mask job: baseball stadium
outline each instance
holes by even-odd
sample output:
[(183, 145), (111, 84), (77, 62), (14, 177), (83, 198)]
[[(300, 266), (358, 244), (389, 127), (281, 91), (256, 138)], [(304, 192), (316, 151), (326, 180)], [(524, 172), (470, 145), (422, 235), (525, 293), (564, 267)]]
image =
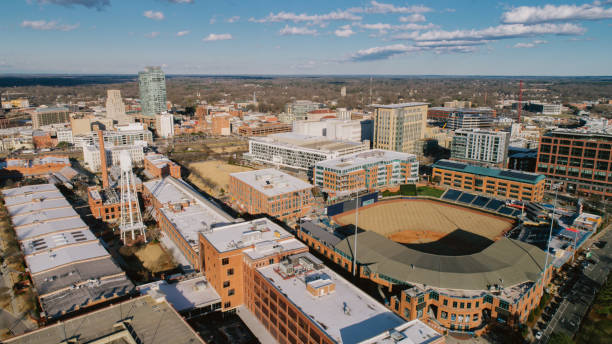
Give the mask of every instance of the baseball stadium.
[[(353, 274), (354, 256), (359, 276), (372, 285), (390, 309), (407, 320), (420, 319), (440, 331), (454, 331), (480, 335), (492, 321), (515, 325), (526, 322), (528, 315), (538, 304), (551, 273), (549, 269), (544, 278), (545, 252), (535, 246), (508, 238), (504, 235), (515, 226), (516, 221), (513, 217), (430, 198), (406, 198), (402, 199), (384, 200), (359, 207), (358, 212), (353, 209), (330, 216), (333, 228), (326, 228), (311, 222), (302, 223), (297, 235), (316, 252)], [(359, 229), (355, 239), (355, 221)]]

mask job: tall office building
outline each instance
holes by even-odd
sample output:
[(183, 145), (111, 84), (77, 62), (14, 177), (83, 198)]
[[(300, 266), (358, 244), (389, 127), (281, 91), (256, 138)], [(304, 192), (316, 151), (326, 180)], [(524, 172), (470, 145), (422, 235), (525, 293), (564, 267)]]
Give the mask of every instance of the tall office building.
[(509, 142), (509, 137), (510, 133), (506, 132), (474, 129), (460, 129), (455, 131), (455, 135), (452, 142), (451, 155), (451, 159), (483, 165), (493, 165), (499, 167), (504, 167), (506, 162)]
[(406, 103), (386, 105), (375, 105), (373, 148), (403, 152), (416, 154), (418, 141), (424, 138), (427, 117), (428, 103), (412, 102), (414, 103)]
[(174, 135), (174, 119), (172, 114), (165, 113), (163, 114), (156, 115), (156, 129), (157, 135), (163, 138), (172, 138)]
[(122, 100), (120, 90), (107, 90), (106, 109), (107, 117), (120, 124), (124, 124), (129, 122), (127, 115), (126, 117), (125, 105)]
[(142, 112), (145, 115), (152, 116), (166, 111), (166, 91), (165, 76), (160, 67), (146, 67), (144, 71), (139, 72), (139, 87)]

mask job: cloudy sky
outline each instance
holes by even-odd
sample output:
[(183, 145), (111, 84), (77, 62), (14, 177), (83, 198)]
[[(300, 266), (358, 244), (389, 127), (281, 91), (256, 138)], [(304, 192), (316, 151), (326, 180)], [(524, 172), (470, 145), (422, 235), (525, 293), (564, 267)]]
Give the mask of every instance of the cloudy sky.
[(612, 0), (584, 2), (462, 0), (450, 1), (403, 1), (381, 0), (374, 1), (310, 0), (306, 1), (236, 0), (222, 1), (194, 0), (1, 0), (0, 8), (0, 73), (135, 73), (147, 65), (161, 65), (167, 73), (206, 74), (354, 74), (529, 75), (612, 75)]

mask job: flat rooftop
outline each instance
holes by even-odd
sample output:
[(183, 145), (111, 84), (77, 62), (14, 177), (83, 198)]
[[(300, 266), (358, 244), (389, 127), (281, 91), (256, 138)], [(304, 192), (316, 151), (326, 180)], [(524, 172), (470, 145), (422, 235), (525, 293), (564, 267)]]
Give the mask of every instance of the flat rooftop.
[(436, 168), (455, 171), (490, 177), (513, 181), (530, 184), (536, 184), (545, 179), (545, 176), (539, 174), (521, 171), (477, 166), (444, 159), (435, 162), (431, 167)]
[(240, 249), (247, 248), (253, 245), (273, 244), (287, 240), (296, 240), (294, 236), (272, 221), (266, 218), (262, 218), (256, 220), (219, 227), (213, 228), (210, 231), (202, 232), (202, 236), (208, 240), (215, 248), (218, 252), (225, 252)]
[(429, 103), (419, 102), (405, 102), (407, 103), (389, 104), (385, 105), (377, 104), (373, 104), (373, 107), (378, 108), (395, 109), (409, 107), (420, 106), (429, 105)]
[(42, 328), (4, 341), (4, 343), (19, 344), (54, 344), (69, 343), (71, 339), (77, 340), (77, 344), (107, 339), (107, 343), (132, 343), (136, 342), (144, 344), (163, 343), (197, 343), (204, 344), (204, 342), (196, 333), (170, 305), (169, 303), (164, 301), (158, 302), (148, 295), (136, 298)]
[(205, 276), (202, 276), (185, 280), (175, 283), (168, 283), (165, 281), (158, 281), (142, 285), (137, 287), (141, 294), (145, 294), (153, 296), (154, 298), (163, 297), (179, 312), (196, 308), (200, 308), (218, 303), (221, 304), (221, 298), (212, 286), (208, 282)]
[(169, 164), (175, 163), (165, 156), (161, 154), (148, 154), (143, 158), (145, 159), (154, 165), (159, 168), (161, 168)]
[[(265, 278), (281, 293), (302, 312), (338, 343), (356, 343), (370, 338), (404, 323), (403, 320), (374, 299), (325, 266), (293, 277), (285, 278), (278, 272), (281, 264), (276, 263), (256, 270)], [(306, 286), (307, 282), (314, 286), (320, 286), (326, 283), (335, 283), (335, 291), (322, 296), (315, 296), (308, 292)], [(312, 255), (306, 253), (306, 257)], [(323, 278), (317, 280), (318, 276)]]
[(53, 233), (33, 239), (21, 240), (21, 244), (22, 250), (26, 256), (46, 250), (53, 250), (62, 246), (88, 242), (98, 242), (98, 240), (87, 227), (79, 230), (74, 230), (69, 232)]
[(273, 134), (263, 137), (255, 137), (249, 138), (253, 141), (277, 145), (283, 146), (296, 149), (309, 149), (315, 151), (331, 152), (359, 147), (364, 145), (360, 142), (356, 142), (336, 140), (332, 140), (322, 136), (313, 136), (289, 132), (291, 133), (279, 133)]
[(377, 149), (367, 151), (349, 154), (338, 158), (321, 161), (316, 163), (316, 167), (320, 167), (338, 170), (346, 170), (362, 166), (368, 164), (372, 164), (387, 163), (395, 161), (405, 161), (410, 160), (416, 162), (416, 156), (413, 154)]
[(38, 238), (53, 233), (58, 233), (68, 231), (76, 231), (84, 229), (89, 230), (89, 227), (83, 222), (81, 218), (77, 216), (72, 218), (55, 220), (56, 221), (39, 222), (24, 226), (16, 229), (17, 237), (19, 241)]
[(83, 244), (71, 246), (59, 246), (52, 250), (46, 250), (34, 255), (25, 256), (25, 260), (31, 273), (34, 274), (46, 271), (64, 265), (86, 260), (106, 257), (110, 255), (103, 246), (97, 240), (94, 242), (87, 242)]
[(276, 169), (271, 168), (269, 169), (255, 170), (251, 171), (232, 173), (229, 175), (247, 184), (268, 197), (272, 197), (288, 193), (296, 192), (313, 188), (312, 185), (300, 179)]
[(7, 159), (6, 163), (7, 167), (23, 167), (27, 168), (41, 165), (52, 164), (61, 164), (70, 165), (69, 159), (68, 157), (48, 156), (44, 156), (46, 157), (31, 159)]
[(1, 190), (5, 198), (5, 203), (7, 200), (7, 198), (14, 197), (22, 195), (26, 196), (31, 194), (43, 192), (60, 192), (54, 185), (50, 184), (40, 184), (36, 185), (32, 185), (9, 189)]
[(432, 343), (444, 337), (417, 318), (398, 326), (391, 330), (382, 333), (376, 336), (359, 343), (361, 344), (423, 344)]

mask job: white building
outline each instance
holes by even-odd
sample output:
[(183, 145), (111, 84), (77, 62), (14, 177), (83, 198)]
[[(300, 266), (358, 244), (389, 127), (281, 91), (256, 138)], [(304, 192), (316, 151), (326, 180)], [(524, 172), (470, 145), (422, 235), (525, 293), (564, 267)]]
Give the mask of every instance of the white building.
[(505, 166), (510, 138), (510, 133), (506, 132), (495, 131), (475, 129), (460, 129), (455, 131), (455, 135), (453, 138), (451, 150), (451, 159), (486, 165), (490, 165)]
[(73, 137), (71, 129), (61, 129), (63, 130), (57, 130), (56, 132), (58, 144), (60, 142), (66, 142), (72, 144), (74, 143)]
[(165, 113), (156, 116), (156, 128), (158, 136), (165, 138), (170, 138), (174, 136), (174, 119), (172, 114)]
[[(110, 166), (119, 165), (120, 153), (125, 150), (129, 151), (133, 164), (141, 164), (144, 159), (144, 154), (143, 147), (146, 147), (146, 142), (138, 141), (131, 145), (125, 145), (119, 146), (105, 143), (106, 159)], [(85, 166), (87, 169), (93, 172), (97, 172), (101, 170), (100, 149), (98, 145), (89, 144), (83, 147), (83, 154)]]
[(322, 136), (332, 140), (341, 140), (358, 142), (361, 141), (361, 122), (358, 120), (350, 120), (328, 119), (327, 120), (317, 121), (293, 121), (293, 132), (299, 134), (313, 136)]
[(280, 133), (271, 135), (264, 137), (252, 137), (249, 141), (249, 153), (245, 156), (255, 161), (289, 167), (304, 170), (310, 170), (317, 162), (334, 158), (348, 154), (364, 151), (369, 149), (369, 142), (362, 143), (358, 142), (331, 140), (325, 137), (317, 136), (311, 136), (293, 133)]
[(107, 90), (106, 109), (107, 117), (121, 124), (129, 122), (129, 118), (126, 114), (125, 105), (122, 100), (120, 90)]
[(338, 119), (347, 120), (351, 120), (351, 111), (350, 111), (345, 108), (337, 108), (336, 111), (337, 114), (336, 115)]
[[(145, 145), (153, 142), (152, 132), (148, 130), (135, 130), (121, 129), (117, 131), (103, 131), (103, 135), (105, 143), (117, 145), (133, 145), (135, 142), (144, 141)], [(96, 131), (93, 131), (86, 135), (78, 135), (73, 137), (74, 146), (81, 147), (94, 144), (98, 142), (98, 135)], [(124, 128), (132, 128), (127, 126)]]

